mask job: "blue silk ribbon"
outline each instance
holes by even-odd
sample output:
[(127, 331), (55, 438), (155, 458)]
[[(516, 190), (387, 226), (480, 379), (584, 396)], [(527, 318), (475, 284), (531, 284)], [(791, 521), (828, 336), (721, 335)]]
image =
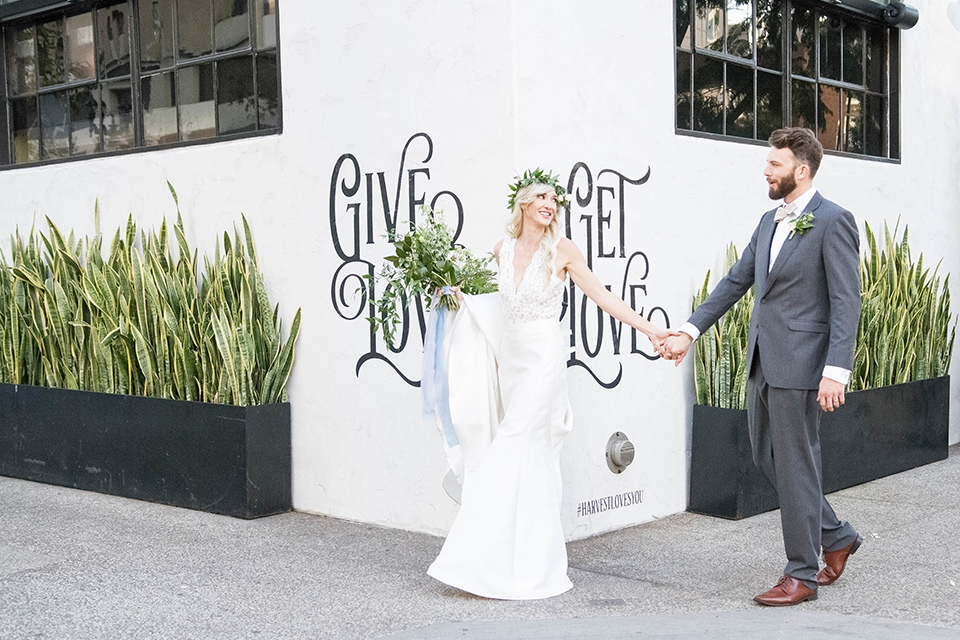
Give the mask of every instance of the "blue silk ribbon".
[[(435, 296), (425, 339), (422, 365), (421, 390), (423, 405), (422, 414), (425, 421), (433, 421), (439, 419), (445, 440), (449, 447), (457, 446), (459, 442), (452, 421), (449, 398), (449, 383), (444, 344), (446, 315), (447, 309), (439, 304), (439, 296)], [(442, 287), (442, 294), (452, 294), (452, 287)]]

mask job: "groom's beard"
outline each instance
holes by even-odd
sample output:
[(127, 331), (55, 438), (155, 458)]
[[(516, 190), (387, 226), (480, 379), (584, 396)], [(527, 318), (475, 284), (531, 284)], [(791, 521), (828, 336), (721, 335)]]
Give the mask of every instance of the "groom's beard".
[(772, 200), (779, 200), (790, 194), (797, 186), (796, 180), (792, 174), (788, 174), (782, 178), (774, 185), (770, 185), (769, 190), (769, 198)]

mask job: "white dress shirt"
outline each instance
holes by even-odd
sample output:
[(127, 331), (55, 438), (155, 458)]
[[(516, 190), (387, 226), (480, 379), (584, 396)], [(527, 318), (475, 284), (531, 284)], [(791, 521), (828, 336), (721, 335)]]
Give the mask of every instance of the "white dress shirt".
[[(796, 206), (793, 212), (776, 225), (776, 229), (771, 243), (768, 273), (771, 269), (787, 237), (792, 229), (790, 223), (802, 214), (809, 203), (817, 192), (815, 188), (812, 187), (795, 199)], [(823, 372), (823, 376), (846, 385), (849, 381), (851, 371), (840, 367), (825, 365)], [(693, 324), (687, 322), (680, 327), (679, 331), (687, 334), (695, 341), (700, 335), (699, 329)]]
[(768, 265), (768, 274), (771, 270), (787, 237), (792, 229), (791, 223), (803, 213), (815, 194), (817, 193), (816, 189), (812, 187), (799, 196), (794, 200), (795, 208), (793, 212), (785, 217), (781, 222), (776, 224), (776, 227), (771, 244), (770, 251), (770, 257)]

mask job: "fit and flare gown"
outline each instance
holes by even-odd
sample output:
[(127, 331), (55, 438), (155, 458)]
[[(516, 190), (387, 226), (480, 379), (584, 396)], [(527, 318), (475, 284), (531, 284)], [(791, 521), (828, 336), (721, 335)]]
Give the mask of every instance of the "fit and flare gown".
[(554, 264), (547, 264), (542, 247), (534, 256), (517, 290), (514, 283), (514, 239), (506, 238), (501, 249), (498, 282), (504, 318), (502, 342), (498, 350), (497, 368), (503, 415), (484, 454), (471, 464), (469, 453), (463, 477), (461, 507), (440, 553), (427, 574), (449, 585), (480, 596), (501, 599), (536, 599), (557, 596), (573, 587), (567, 576), (567, 557), (560, 515), (562, 485), (559, 458), (563, 440), (572, 427), (566, 380), (566, 336), (559, 324), (564, 285), (555, 275)]

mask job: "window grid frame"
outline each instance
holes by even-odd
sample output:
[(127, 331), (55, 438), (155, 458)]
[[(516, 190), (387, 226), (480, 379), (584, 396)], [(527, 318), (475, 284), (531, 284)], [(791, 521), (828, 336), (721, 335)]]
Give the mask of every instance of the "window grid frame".
[[(173, 0), (173, 65), (144, 73), (141, 67), (141, 38), (139, 20), (139, 0), (92, 0), (77, 7), (63, 7), (0, 22), (0, 108), (4, 112), (0, 122), (4, 125), (0, 134), (0, 171), (132, 154), (283, 134), (283, 120), (280, 48), (280, 2), (275, 5), (275, 28), (274, 45), (262, 48), (257, 40), (256, 3), (263, 0), (251, 0), (248, 4), (248, 46), (217, 52), (213, 29), (213, 2), (209, 3), (211, 15), (211, 53), (181, 61), (179, 53), (179, 0)], [(130, 82), (133, 115), (134, 147), (106, 152), (102, 125), (100, 133), (100, 151), (81, 155), (44, 159), (42, 125), (40, 129), (39, 150), (40, 160), (17, 163), (13, 155), (11, 131), (13, 113), (9, 105), (12, 100), (33, 97), (40, 118), (39, 100), (41, 95), (87, 87), (102, 89), (103, 83), (125, 80)], [(95, 74), (93, 79), (78, 80), (41, 88), (39, 77), (39, 40), (34, 32), (34, 58), (37, 69), (37, 85), (34, 92), (8, 96), (6, 38), (8, 29), (20, 26), (35, 26), (56, 19), (63, 24), (66, 17), (85, 13), (92, 14)], [(252, 66), (252, 93), (256, 125), (255, 130), (219, 134), (220, 120), (217, 98), (219, 89), (218, 62), (236, 58), (247, 58)], [(179, 70), (201, 64), (213, 63), (213, 89), (214, 135), (199, 139), (181, 140)], [(177, 141), (154, 145), (145, 145), (145, 137), (141, 83), (143, 78), (173, 71), (175, 80), (177, 119)], [(97, 11), (117, 5), (125, 5), (129, 8), (127, 24), (130, 42), (130, 69), (128, 74), (114, 78), (101, 78), (98, 55), (99, 35)], [(271, 127), (261, 126), (258, 63), (260, 56), (275, 55), (277, 126)], [(68, 133), (68, 143), (72, 154), (72, 142)]]
[[(679, 103), (674, 110), (675, 133), (680, 135), (766, 146), (767, 141), (758, 139), (759, 115), (759, 72), (776, 75), (781, 79), (781, 116), (784, 127), (793, 123), (793, 81), (799, 80), (813, 84), (818, 101), (821, 86), (829, 86), (845, 91), (856, 91), (864, 95), (864, 106), (867, 94), (882, 101), (884, 121), (881, 143), (883, 155), (866, 154), (866, 140), (863, 152), (825, 149), (828, 154), (896, 164), (900, 164), (899, 82), (900, 78), (899, 33), (896, 29), (856, 16), (822, 10), (822, 5), (798, 0), (780, 0), (781, 30), (781, 71), (761, 66), (758, 57), (758, 29), (757, 0), (751, 0), (752, 57), (748, 58), (729, 54), (726, 49), (728, 36), (727, 3), (723, 4), (723, 46), (721, 52), (697, 46), (697, 0), (675, 0), (673, 18), (675, 99), (680, 97), (680, 56), (687, 56), (689, 77), (686, 89), (689, 96), (685, 117), (689, 120), (689, 128), (681, 128)], [(821, 18), (825, 16), (839, 16), (846, 26), (852, 24), (860, 29), (862, 41), (861, 64), (863, 71), (863, 85), (845, 82), (843, 58), (844, 41), (841, 35), (840, 80), (823, 77), (821, 71)], [(697, 54), (723, 63), (723, 102), (721, 133), (696, 130), (695, 70)], [(727, 133), (729, 98), (728, 67), (730, 63), (751, 68), (753, 79), (753, 139)], [(793, 16), (795, 7), (807, 8), (814, 13), (814, 78), (794, 73), (793, 64), (794, 25)], [(868, 89), (868, 65), (871, 25), (884, 34), (883, 91)], [(682, 2), (686, 3), (686, 23), (690, 47), (685, 49), (678, 39), (677, 21)], [(819, 130), (819, 109), (815, 113), (814, 129)], [(860, 120), (860, 129), (865, 131), (866, 121)]]
[(2, 108), (2, 118), (0, 118), (0, 150), (0, 171), (4, 167), (9, 165), (9, 159), (12, 154), (12, 141), (9, 136), (13, 121), (13, 115), (12, 110), (9, 106), (6, 71), (7, 48), (6, 37), (6, 29), (0, 27), (0, 53), (3, 57), (3, 61), (0, 65), (0, 108)]

